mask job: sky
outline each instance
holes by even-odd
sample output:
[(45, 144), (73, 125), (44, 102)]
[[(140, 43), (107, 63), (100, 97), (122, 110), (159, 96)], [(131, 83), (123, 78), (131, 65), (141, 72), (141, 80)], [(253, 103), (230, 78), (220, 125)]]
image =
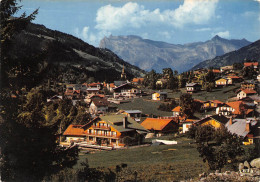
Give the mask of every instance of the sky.
[(100, 41), (104, 36), (135, 35), (148, 39), (176, 44), (182, 44), (209, 40), (216, 35), (228, 39), (240, 39), (244, 38), (252, 42), (260, 39), (260, 0), (138, 0), (134, 1), (128, 0), (22, 0), (20, 4), (22, 7), (18, 15), (24, 11), (28, 14), (39, 7), (39, 12), (33, 23), (42, 24), (48, 28), (71, 34), (94, 46), (98, 47)]

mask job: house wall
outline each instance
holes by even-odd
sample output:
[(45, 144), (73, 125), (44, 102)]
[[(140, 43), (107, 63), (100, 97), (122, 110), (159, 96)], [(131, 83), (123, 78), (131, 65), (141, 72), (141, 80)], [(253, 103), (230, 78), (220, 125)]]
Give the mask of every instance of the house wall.
[(247, 97), (247, 94), (245, 92), (241, 91), (237, 94), (237, 98), (240, 99)]
[(218, 80), (215, 82), (216, 86), (223, 86), (227, 85), (227, 80), (223, 79), (219, 79), (221, 80)]
[(114, 98), (121, 97), (119, 96), (128, 97), (134, 97), (137, 95), (135, 94), (141, 93), (141, 90), (137, 89), (122, 89), (121, 92), (114, 92)]
[[(87, 139), (87, 141), (91, 143), (95, 143), (99, 137), (102, 140), (108, 140), (110, 144), (117, 147), (119, 146), (123, 146), (124, 144), (120, 142), (121, 134), (121, 133), (111, 126), (106, 122), (102, 120), (100, 121), (94, 122), (92, 126), (85, 130)], [(92, 138), (93, 136), (93, 141), (89, 140), (91, 136)]]
[(222, 106), (224, 107), (217, 107), (216, 110), (216, 114), (221, 114), (227, 116), (234, 112), (234, 109), (230, 107), (226, 106)]
[(192, 125), (192, 123), (183, 123), (183, 128), (182, 126), (183, 130), (182, 128), (183, 133), (187, 133), (185, 132), (189, 131), (189, 129)]
[(220, 128), (221, 126), (222, 125), (218, 122), (212, 119), (208, 121), (203, 123), (204, 124), (200, 124), (203, 126), (207, 125), (211, 125), (215, 128)]
[(152, 100), (160, 100), (160, 94), (159, 93), (156, 93), (152, 94)]

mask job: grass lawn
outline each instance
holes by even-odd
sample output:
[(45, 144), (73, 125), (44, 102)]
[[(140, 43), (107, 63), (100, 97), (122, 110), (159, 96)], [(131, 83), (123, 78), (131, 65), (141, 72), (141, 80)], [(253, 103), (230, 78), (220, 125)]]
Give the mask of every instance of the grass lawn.
[(169, 181), (194, 178), (197, 178), (200, 173), (207, 170), (205, 163), (203, 163), (196, 149), (194, 144), (188, 144), (191, 140), (183, 137), (181, 138), (177, 138), (178, 144), (176, 145), (165, 145), (144, 147), (127, 149), (123, 150), (105, 151), (99, 151), (93, 154), (89, 154), (81, 156), (75, 168), (79, 168), (81, 162), (84, 162), (87, 157), (90, 167), (104, 167), (114, 169), (116, 165), (127, 164), (127, 169), (131, 174), (136, 170), (138, 179), (145, 181), (153, 180), (158, 181)]
[(202, 91), (193, 94), (193, 98), (198, 99), (205, 101), (210, 100), (219, 100), (223, 102), (226, 102), (229, 98), (237, 96), (236, 95), (234, 91), (236, 91), (239, 87), (240, 89), (240, 84), (234, 84), (236, 85), (232, 85), (227, 87), (213, 89), (213, 91), (211, 92)]
[(157, 110), (157, 109), (162, 102), (158, 101), (153, 101), (152, 102), (151, 97), (144, 97), (142, 98), (137, 98), (132, 100), (131, 102), (114, 105), (119, 108), (117, 109), (128, 110), (141, 110), (143, 114), (148, 114), (148, 115), (152, 114), (158, 116), (172, 116), (172, 112), (168, 112)]

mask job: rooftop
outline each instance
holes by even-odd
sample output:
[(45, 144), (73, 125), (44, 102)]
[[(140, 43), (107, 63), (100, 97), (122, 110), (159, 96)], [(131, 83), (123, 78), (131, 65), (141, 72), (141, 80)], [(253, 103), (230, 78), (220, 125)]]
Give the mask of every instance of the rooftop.
[(144, 128), (149, 129), (159, 130), (159, 131), (164, 129), (164, 127), (170, 123), (170, 122), (174, 120), (170, 119), (164, 119), (152, 118), (148, 118), (144, 120), (141, 124)]
[(125, 112), (130, 114), (133, 113), (142, 113), (142, 111), (138, 110), (125, 110)]

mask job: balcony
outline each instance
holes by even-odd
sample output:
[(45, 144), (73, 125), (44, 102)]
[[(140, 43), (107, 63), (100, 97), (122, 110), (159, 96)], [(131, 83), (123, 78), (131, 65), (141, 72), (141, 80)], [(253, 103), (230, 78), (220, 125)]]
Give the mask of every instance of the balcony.
[(97, 134), (93, 133), (86, 133), (87, 136), (101, 137), (108, 138), (118, 139), (120, 137), (115, 136), (117, 135), (105, 134), (99, 134), (95, 133)]
[(93, 129), (97, 129), (98, 131), (98, 129), (102, 130), (106, 130), (110, 131), (112, 129), (110, 127), (104, 126), (92, 126)]

